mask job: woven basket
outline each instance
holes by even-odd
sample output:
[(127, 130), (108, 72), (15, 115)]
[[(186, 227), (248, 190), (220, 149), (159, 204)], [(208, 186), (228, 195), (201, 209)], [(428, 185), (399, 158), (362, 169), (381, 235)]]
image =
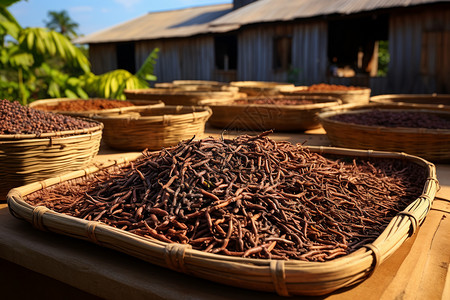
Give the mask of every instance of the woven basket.
[(237, 97), (237, 93), (226, 91), (191, 91), (164, 89), (148, 88), (150, 89), (125, 90), (124, 93), (127, 99), (134, 100), (159, 100), (163, 101), (167, 105), (182, 105), (187, 106), (198, 105), (200, 100), (211, 99), (218, 99), (233, 98)]
[(380, 95), (371, 97), (370, 100), (371, 103), (387, 104), (399, 106), (403, 108), (435, 109), (442, 110), (450, 111), (450, 95), (426, 94), (393, 94), (391, 95)]
[[(333, 116), (344, 113), (363, 113), (371, 110), (369, 109), (343, 109), (337, 108), (329, 111), (320, 113), (318, 117), (330, 141), (333, 146), (360, 149), (367, 149), (388, 151), (405, 152), (409, 154), (419, 156), (434, 162), (443, 162), (450, 161), (450, 130), (446, 129), (436, 129), (393, 127), (375, 126), (361, 125), (342, 122), (329, 119)], [(450, 120), (450, 112), (431, 110), (405, 109), (399, 108), (402, 112), (414, 111), (417, 112), (438, 114)], [(398, 111), (399, 109), (385, 108), (376, 108), (381, 111)]]
[(102, 134), (103, 124), (99, 123), (95, 127), (84, 129), (52, 133), (44, 133), (39, 136), (35, 134), (0, 135), (0, 172), (1, 176), (0, 185), (0, 199), (4, 200), (7, 193), (11, 188), (56, 176), (62, 173), (81, 169), (90, 163), (97, 154), (99, 150)]
[[(126, 101), (131, 102), (133, 106), (116, 108), (96, 110), (76, 111), (63, 111), (50, 108), (55, 106), (62, 102), (67, 102), (83, 100), (85, 99), (54, 98), (53, 99), (44, 99), (35, 101), (30, 103), (29, 106), (35, 109), (40, 109), (44, 106), (46, 111), (50, 111), (54, 113), (58, 113), (78, 117), (91, 117), (95, 115), (104, 114), (104, 115), (109, 114), (125, 113), (130, 110), (133, 110), (134, 106), (161, 107), (165, 104), (161, 101), (156, 100), (150, 101)], [(106, 98), (101, 100), (107, 100)], [(94, 100), (96, 98), (91, 98)]]
[[(420, 158), (398, 153), (353, 150), (325, 147), (310, 147), (311, 151), (351, 158), (368, 158), (372, 157), (405, 160), (422, 166), (428, 173), (428, 179), (424, 185), (422, 195), (392, 219), (388, 226), (372, 244), (368, 244), (348, 255), (325, 262), (308, 262), (297, 260), (286, 260), (252, 259), (214, 254), (192, 249), (187, 244), (166, 243), (152, 239), (147, 239), (122, 230), (111, 227), (96, 221), (88, 221), (58, 213), (42, 206), (33, 207), (22, 199), (32, 193), (55, 184), (84, 176), (99, 170), (95, 167), (14, 189), (8, 195), (7, 199), (11, 213), (16, 217), (21, 218), (41, 230), (46, 230), (88, 241), (134, 256), (150, 263), (223, 284), (260, 291), (275, 292), (282, 296), (297, 295), (322, 295), (330, 293), (341, 288), (348, 288), (364, 280), (376, 271), (377, 266), (382, 263), (402, 245), (417, 230), (429, 211), (438, 188), (438, 184), (434, 165)], [(116, 163), (127, 162), (125, 158)]]
[(308, 91), (307, 88), (309, 87), (300, 86), (292, 89), (283, 89), (281, 92), (282, 95), (289, 96), (293, 96), (297, 95), (298, 96), (302, 95), (303, 96), (307, 95), (324, 96), (330, 96), (338, 98), (345, 104), (349, 103), (356, 104), (365, 104), (369, 103), (370, 96), (371, 92), (371, 88), (362, 88), (354, 90), (338, 91), (340, 90), (332, 91)]
[(280, 95), (281, 90), (288, 88), (293, 88), (295, 85), (288, 83), (276, 82), (254, 81), (233, 81), (235, 82), (230, 82), (230, 86), (238, 87), (240, 92), (247, 94), (249, 97), (256, 96), (273, 96)]
[(94, 116), (94, 119), (103, 123), (104, 127), (103, 140), (109, 147), (116, 149), (130, 151), (149, 149), (154, 150), (159, 150), (163, 147), (173, 146), (185, 139), (189, 139), (195, 136), (201, 136), (204, 132), (205, 124), (212, 112), (208, 107), (201, 107), (164, 106), (166, 107), (146, 108), (136, 108), (127, 114), (107, 115)]
[[(256, 104), (233, 104), (237, 101), (246, 99), (210, 100), (204, 100), (199, 104), (211, 107), (213, 114), (208, 122), (215, 127), (225, 129), (233, 129), (254, 130), (263, 131), (273, 129), (279, 131), (303, 131), (321, 127), (316, 115), (323, 109), (333, 107), (342, 103), (339, 99), (331, 97), (309, 96), (284, 97), (276, 96), (269, 98), (274, 101), (278, 99), (307, 100), (312, 100), (314, 104), (294, 105)], [(247, 100), (261, 99), (261, 97), (248, 97)]]

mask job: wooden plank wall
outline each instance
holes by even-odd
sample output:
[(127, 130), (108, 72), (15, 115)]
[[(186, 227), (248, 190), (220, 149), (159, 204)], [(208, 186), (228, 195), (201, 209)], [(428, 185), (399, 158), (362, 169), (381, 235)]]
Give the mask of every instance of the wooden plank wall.
[(319, 21), (315, 22), (302, 23), (295, 25), (293, 39), (293, 67), (299, 69), (299, 76), (296, 85), (311, 85), (317, 83), (325, 82), (327, 73), (328, 61), (327, 49), (328, 45), (328, 26), (326, 21)]
[(107, 44), (100, 44), (90, 45), (89, 50), (89, 59), (91, 63), (91, 69), (94, 74), (99, 75), (108, 72), (112, 70), (117, 69), (117, 64), (116, 47), (114, 43), (109, 43)]
[(450, 29), (450, 8), (446, 8), (433, 10), (431, 9), (421, 10), (406, 14), (401, 12), (391, 14), (390, 21), (389, 43), (390, 59), (388, 74), (388, 83), (387, 90), (397, 93), (450, 93), (450, 75), (449, 77), (450, 57), (449, 35)]
[(157, 82), (168, 82), (179, 79), (206, 80), (213, 80), (214, 64), (214, 40), (212, 36), (206, 36), (187, 39), (161, 40), (136, 42), (136, 67), (139, 68), (152, 50), (156, 47), (160, 49), (159, 56), (155, 67), (155, 75), (158, 77)]
[[(244, 29), (239, 33), (238, 40), (238, 63), (237, 78), (242, 81), (249, 80), (285, 82), (293, 75), (289, 73), (293, 71), (298, 71), (298, 75), (295, 81), (296, 84), (303, 85), (325, 81), (327, 62), (327, 22), (308, 22), (295, 24), (291, 23), (271, 25), (266, 25)], [(276, 36), (292, 36), (292, 70), (274, 70), (273, 65), (273, 41)]]

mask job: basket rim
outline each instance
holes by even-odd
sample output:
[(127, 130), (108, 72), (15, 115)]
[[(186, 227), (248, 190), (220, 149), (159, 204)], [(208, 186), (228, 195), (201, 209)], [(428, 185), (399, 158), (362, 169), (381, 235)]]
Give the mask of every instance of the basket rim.
[[(185, 95), (187, 96), (202, 95), (228, 95), (232, 96), (236, 93), (229, 91), (224, 90), (216, 91), (209, 91), (187, 90), (173, 90), (161, 88), (147, 88), (145, 89), (125, 89), (124, 92), (125, 95), (133, 96), (134, 95), (143, 95), (148, 94), (157, 96), (159, 95), (163, 96), (166, 95), (168, 96), (173, 95), (177, 95), (181, 96)], [(135, 100), (130, 98), (129, 100)]]
[[(207, 99), (198, 101), (200, 105), (208, 106), (214, 108), (223, 108), (223, 109), (231, 107), (241, 108), (254, 107), (268, 108), (295, 109), (295, 110), (302, 109), (306, 110), (309, 109), (313, 109), (323, 107), (327, 107), (342, 104), (342, 101), (338, 98), (330, 96), (307, 96), (307, 99), (312, 100), (317, 100), (322, 102), (313, 103), (309, 104), (292, 104), (288, 105), (280, 104), (282, 105), (272, 104), (233, 104), (233, 102), (244, 100), (246, 101), (250, 101), (254, 99), (259, 99), (262, 97), (251, 97), (231, 99)], [(301, 100), (297, 98), (303, 96), (275, 96), (270, 98)]]
[[(162, 110), (164, 113), (153, 116), (137, 116), (124, 114), (114, 115), (97, 115), (93, 116), (94, 119), (99, 121), (106, 120), (128, 120), (158, 122), (164, 121), (168, 118), (175, 119), (188, 119), (190, 118), (195, 119), (204, 118), (208, 117), (212, 115), (212, 109), (206, 106), (198, 106), (166, 105), (161, 107), (135, 107), (131, 110), (127, 111), (127, 113), (139, 112), (144, 111), (150, 111), (157, 112)], [(180, 111), (183, 113), (175, 114), (171, 114), (170, 111), (171, 110), (175, 112)], [(165, 112), (167, 109), (169, 112)]]
[[(171, 259), (179, 259), (192, 263), (201, 259), (202, 263), (207, 262), (208, 270), (222, 268), (230, 272), (230, 267), (225, 267), (223, 263), (229, 263), (233, 265), (233, 269), (240, 267), (251, 269), (258, 268), (258, 275), (278, 273), (279, 267), (283, 269), (283, 278), (278, 278), (286, 285), (296, 283), (296, 275), (317, 274), (330, 276), (338, 281), (343, 279), (345, 274), (345, 284), (322, 289), (316, 295), (326, 294), (340, 288), (349, 286), (370, 275), (379, 264), (383, 262), (402, 245), (404, 241), (414, 233), (429, 211), (439, 186), (436, 174), (435, 165), (419, 157), (398, 152), (364, 150), (318, 146), (309, 146), (310, 151), (322, 154), (356, 156), (362, 158), (384, 158), (408, 160), (425, 168), (427, 173), (427, 178), (420, 196), (409, 204), (404, 210), (393, 217), (388, 225), (380, 235), (371, 243), (363, 246), (348, 255), (324, 262), (313, 262), (297, 260), (280, 261), (267, 259), (257, 259), (237, 257), (209, 253), (199, 250), (192, 249), (185, 245), (178, 246), (173, 244), (138, 236), (132, 233), (112, 227), (96, 221), (89, 221), (62, 214), (41, 206), (32, 206), (24, 201), (22, 197), (42, 189), (69, 180), (85, 176), (115, 165), (128, 164), (142, 156), (129, 160), (125, 157), (105, 163), (101, 166), (92, 166), (83, 170), (77, 171), (12, 189), (7, 196), (7, 203), (12, 215), (26, 220), (36, 227), (61, 233), (67, 235), (67, 231), (63, 232), (55, 226), (51, 228), (44, 226), (42, 218), (46, 213), (61, 222), (64, 218), (81, 225), (85, 230), (81, 238), (101, 244), (100, 238), (101, 232), (108, 231), (128, 241), (139, 241), (141, 246), (156, 247)], [(118, 251), (124, 252), (128, 255), (133, 255), (122, 248), (106, 242), (105, 247), (113, 248)], [(281, 295), (289, 295), (289, 291), (279, 291), (276, 280), (272, 277), (275, 285), (275, 291)], [(25, 211), (32, 214), (32, 221), (25, 217)], [(184, 273), (202, 277), (194, 272), (188, 272), (182, 267)], [(40, 214), (40, 220), (34, 223), (36, 213)], [(164, 267), (169, 268), (174, 267), (165, 261)], [(178, 256), (180, 249), (183, 257)], [(181, 267), (186, 262), (180, 262)], [(341, 277), (335, 279), (332, 275)], [(101, 230), (96, 233), (96, 228)], [(423, 210), (424, 205), (428, 206)]]
[[(125, 112), (136, 105), (131, 106), (105, 109), (91, 110), (78, 111), (66, 110), (49, 110), (54, 113), (75, 115), (80, 116), (84, 116), (88, 115), (91, 116), (95, 114), (106, 113), (113, 113), (117, 112), (120, 113)], [(40, 109), (35, 107), (37, 106), (47, 104), (51, 105), (55, 103), (65, 102), (69, 102), (83, 100), (96, 100), (121, 101), (131, 103), (132, 99), (123, 100), (103, 98), (91, 98), (87, 99), (75, 98), (77, 99), (71, 98), (50, 98), (48, 99), (40, 99), (32, 102), (28, 106), (36, 109)], [(165, 105), (161, 100), (146, 100), (147, 105), (141, 105), (143, 106)]]
[(11, 140), (15, 141), (22, 140), (36, 140), (50, 139), (54, 137), (63, 138), (73, 136), (79, 136), (87, 134), (95, 133), (95, 132), (103, 130), (104, 126), (103, 123), (91, 119), (85, 118), (80, 118), (88, 122), (94, 123), (98, 124), (93, 127), (80, 129), (52, 132), (37, 134), (16, 134), (4, 135), (0, 134), (0, 143)]
[(374, 100), (388, 98), (390, 99), (401, 98), (445, 98), (450, 99), (450, 95), (448, 94), (444, 94), (432, 93), (430, 94), (383, 94), (371, 96), (370, 99), (376, 99)]
[(285, 94), (291, 94), (289, 93), (296, 94), (324, 94), (337, 95), (360, 94), (369, 93), (371, 92), (371, 88), (361, 87), (356, 88), (358, 89), (344, 90), (316, 90), (312, 91), (306, 90), (292, 90), (294, 91), (286, 90), (281, 91)]
[[(393, 108), (385, 108), (378, 106), (373, 106), (373, 109), (367, 108), (348, 110), (330, 110), (319, 113), (318, 116), (319, 121), (323, 124), (326, 123), (330, 124), (343, 125), (350, 127), (368, 131), (380, 131), (381, 128), (383, 132), (397, 133), (430, 134), (441, 134), (450, 135), (450, 129), (435, 129), (423, 128), (401, 127), (375, 126), (365, 125), (346, 122), (335, 120), (329, 119), (333, 116), (344, 114), (356, 114), (368, 112), (375, 110), (386, 111), (390, 111), (397, 112), (400, 110)], [(450, 118), (450, 112), (428, 109), (402, 109), (401, 112), (421, 112), (445, 115), (448, 115)]]
[[(384, 104), (388, 104), (402, 106), (407, 107), (414, 107), (426, 109), (446, 109), (450, 108), (450, 94), (438, 94), (434, 93), (432, 94), (387, 94), (372, 96), (369, 101), (372, 103)], [(415, 102), (418, 100), (430, 100), (428, 99), (436, 100), (440, 100), (440, 99), (448, 101), (448, 103), (425, 103)]]

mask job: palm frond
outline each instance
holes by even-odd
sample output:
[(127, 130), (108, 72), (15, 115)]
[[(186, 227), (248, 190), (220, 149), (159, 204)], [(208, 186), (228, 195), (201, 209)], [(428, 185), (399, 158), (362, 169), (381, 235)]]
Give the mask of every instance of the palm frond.
[(154, 74), (154, 69), (156, 64), (156, 60), (158, 59), (159, 48), (154, 48), (152, 52), (151, 52), (135, 75), (139, 78), (145, 80), (152, 81), (156, 81), (157, 77)]

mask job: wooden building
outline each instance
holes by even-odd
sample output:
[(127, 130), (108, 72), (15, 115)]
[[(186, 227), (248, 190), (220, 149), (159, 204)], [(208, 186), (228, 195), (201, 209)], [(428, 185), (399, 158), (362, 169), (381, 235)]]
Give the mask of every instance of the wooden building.
[[(214, 80), (227, 82), (235, 80), (290, 81), (298, 85), (309, 85), (322, 82), (372, 87), (372, 94), (397, 93), (450, 93), (450, 1), (416, 0), (338, 0), (334, 1), (322, 0), (234, 0), (233, 3), (150, 13), (130, 21), (78, 39), (74, 42), (88, 44), (93, 72), (99, 74), (118, 68), (123, 68), (133, 72), (140, 66), (151, 51), (156, 47), (160, 49), (156, 70), (158, 82), (167, 82), (178, 79)], [(380, 76), (379, 70), (385, 70), (380, 59), (381, 55), (389, 58), (387, 73)]]

